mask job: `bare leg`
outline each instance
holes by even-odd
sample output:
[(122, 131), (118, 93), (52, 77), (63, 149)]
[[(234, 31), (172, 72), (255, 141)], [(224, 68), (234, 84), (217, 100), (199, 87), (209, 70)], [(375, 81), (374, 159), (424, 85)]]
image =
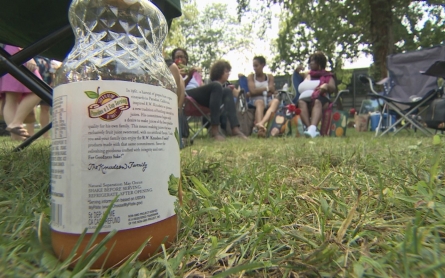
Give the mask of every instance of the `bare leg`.
[(5, 103), (3, 111), (4, 119), (8, 127), (12, 122), (13, 120), (17, 110), (18, 104), (20, 100), (21, 95), (17, 93), (7, 92), (5, 94)]
[(34, 135), (35, 131), (35, 129), (34, 124), (36, 123), (27, 123), (25, 127), (27, 131), (30, 136)]
[(270, 103), (270, 105), (264, 116), (261, 121), (258, 122), (257, 125), (260, 128), (264, 128), (265, 123), (269, 120), (272, 113), (272, 112), (276, 112), (278, 108), (279, 104), (279, 100), (277, 99), (273, 99)]
[(317, 98), (314, 103), (314, 105), (312, 109), (311, 121), (311, 125), (318, 126), (319, 123), (321, 119), (322, 115), (322, 105), (321, 103)]
[(300, 116), (303, 123), (306, 127), (309, 127), (310, 125), (309, 113), (308, 104), (306, 101), (300, 100), (298, 102), (298, 107), (299, 107), (301, 111)]
[(32, 93), (30, 93), (25, 96), (21, 101), (17, 107), (16, 112), (11, 122), (9, 124), (8, 122), (8, 127), (13, 128), (22, 125), (24, 120), (26, 117), (40, 101), (41, 99), (36, 95)]
[[(9, 92), (5, 92), (5, 96), (4, 101), (5, 102), (3, 112), (4, 119), (7, 126), (7, 130), (13, 120), (16, 113), (19, 102), (20, 102), (21, 94), (17, 93)], [(11, 139), (14, 140), (22, 140), (26, 138), (12, 133), (11, 134)], [(23, 132), (26, 136), (27, 134), (26, 130)]]
[(264, 113), (265, 105), (263, 100), (257, 100), (254, 102), (255, 108), (255, 123), (256, 123), (260, 122), (264, 115)]
[[(40, 105), (40, 112), (39, 121), (42, 128), (49, 124), (50, 118), (50, 113), (49, 111), (50, 107), (46, 105)], [(48, 139), (49, 139), (49, 132), (46, 132), (43, 136), (43, 138)]]
[(3, 116), (3, 106), (4, 100), (0, 98), (0, 116)]
[[(34, 120), (34, 122), (30, 123), (24, 123), (26, 124), (25, 127), (27, 131), (30, 136), (34, 135), (35, 131), (35, 125), (36, 121), (35, 114), (35, 106), (27, 116), (32, 117)], [(26, 121), (26, 118), (25, 119)]]

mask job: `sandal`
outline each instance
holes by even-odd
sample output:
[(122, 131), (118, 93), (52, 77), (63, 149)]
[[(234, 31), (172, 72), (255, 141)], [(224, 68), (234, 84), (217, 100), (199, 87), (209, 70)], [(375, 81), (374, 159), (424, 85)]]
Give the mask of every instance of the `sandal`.
[(258, 128), (258, 134), (257, 132), (258, 137), (263, 138), (267, 137), (266, 136), (266, 129), (264, 128), (265, 129), (260, 128), (259, 130)]
[(22, 137), (27, 138), (31, 137), (30, 136), (25, 128), (21, 126), (16, 126), (18, 127), (10, 128), (6, 127), (8, 128), (4, 129), (12, 134)]

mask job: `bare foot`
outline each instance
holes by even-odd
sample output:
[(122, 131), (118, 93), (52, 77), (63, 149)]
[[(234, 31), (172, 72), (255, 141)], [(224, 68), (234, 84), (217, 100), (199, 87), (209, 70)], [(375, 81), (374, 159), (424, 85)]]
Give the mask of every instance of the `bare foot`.
[(225, 141), (225, 137), (219, 134), (215, 135), (210, 136), (216, 141)]
[(212, 126), (210, 130), (210, 135), (214, 140), (219, 141), (225, 141), (225, 137), (220, 134), (219, 130), (219, 126)]
[(233, 134), (233, 135), (242, 139), (247, 140), (248, 140), (248, 138), (245, 134), (240, 131), (237, 132), (231, 134)]
[(262, 130), (260, 129), (265, 130), (266, 130), (266, 129), (263, 124), (257, 123), (255, 126), (259, 129), (257, 130)]
[(258, 137), (263, 138), (267, 137), (266, 136), (266, 130), (265, 128), (263, 129), (259, 129), (258, 132)]
[(11, 134), (11, 140), (14, 141), (22, 141), (26, 140), (26, 138), (15, 134)]

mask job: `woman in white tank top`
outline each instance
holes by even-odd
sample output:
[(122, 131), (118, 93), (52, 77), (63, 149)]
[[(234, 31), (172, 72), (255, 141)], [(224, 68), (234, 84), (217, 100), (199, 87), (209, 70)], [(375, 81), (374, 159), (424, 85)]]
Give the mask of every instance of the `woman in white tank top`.
[[(321, 52), (316, 52), (310, 56), (309, 61), (310, 71), (305, 78), (302, 83), (299, 84), (298, 89), (300, 96), (298, 100), (298, 107), (300, 108), (301, 112), (300, 116), (303, 123), (306, 127), (304, 134), (308, 137), (314, 137), (321, 136), (317, 128), (317, 127), (321, 120), (323, 109), (326, 109), (329, 104), (328, 92), (334, 92), (336, 88), (334, 79), (331, 73), (326, 71), (327, 57)], [(295, 72), (299, 73), (302, 69), (302, 67), (298, 67)]]
[[(268, 120), (272, 112), (276, 111), (279, 105), (279, 100), (272, 98), (275, 92), (275, 88), (274, 79), (273, 75), (264, 73), (263, 69), (266, 64), (265, 58), (261, 56), (256, 56), (253, 60), (253, 65), (254, 73), (248, 76), (248, 85), (249, 91), (248, 96), (250, 99), (250, 103), (256, 108), (255, 115), (255, 127), (258, 131), (258, 135), (261, 137), (265, 137), (266, 133), (266, 128), (265, 130), (264, 125)], [(265, 107), (269, 107), (265, 115), (264, 114)]]

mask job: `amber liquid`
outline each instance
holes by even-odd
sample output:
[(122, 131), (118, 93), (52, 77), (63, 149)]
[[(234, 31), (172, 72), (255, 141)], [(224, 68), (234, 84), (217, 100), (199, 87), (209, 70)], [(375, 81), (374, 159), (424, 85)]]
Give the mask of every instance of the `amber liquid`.
[[(161, 251), (160, 245), (164, 243), (167, 248), (175, 241), (178, 229), (178, 220), (176, 215), (175, 215), (157, 223), (137, 228), (119, 231), (105, 244), (107, 250), (99, 257), (97, 261), (92, 264), (92, 269), (109, 268), (117, 266), (123, 263), (149, 238), (151, 238), (147, 245), (139, 256), (139, 260), (146, 260), (157, 251)], [(53, 249), (57, 257), (62, 261), (66, 260), (72, 250), (75, 246), (80, 236), (79, 234), (73, 234), (58, 232), (52, 229), (51, 233)], [(72, 264), (69, 266), (74, 267), (78, 259), (82, 253), (93, 234), (87, 234), (80, 245)], [(97, 244), (109, 233), (100, 233), (93, 245)]]
[[(56, 75), (55, 82), (56, 86), (76, 82), (91, 80), (119, 80), (159, 86), (175, 92), (176, 86), (172, 75), (165, 63), (160, 52), (153, 51), (148, 45), (154, 46), (160, 49), (167, 33), (167, 26), (161, 12), (149, 1), (138, 1), (134, 3), (128, 3), (122, 0), (103, 0), (87, 1), (73, 0), (70, 6), (69, 13), (70, 22), (76, 37), (76, 43)], [(118, 231), (105, 245), (107, 249), (92, 266), (93, 269), (108, 268), (124, 263), (147, 239), (151, 238), (139, 257), (140, 260), (145, 260), (154, 254), (157, 250), (161, 251), (160, 245), (170, 246), (176, 239), (178, 230), (178, 217), (174, 215), (159, 222), (137, 228)], [(81, 235), (51, 230), (53, 250), (58, 258), (63, 261), (67, 259)], [(92, 235), (87, 233), (80, 245), (70, 267), (74, 267), (77, 259), (81, 256)], [(99, 234), (92, 248), (106, 237), (108, 231)], [(101, 39), (102, 43), (96, 43), (97, 33), (107, 32), (106, 36)], [(118, 14), (117, 23), (108, 28), (107, 22), (115, 21)], [(121, 26), (138, 26), (138, 28), (131, 28), (125, 29)], [(122, 57), (122, 49), (127, 49), (127, 53)], [(179, 187), (179, 200), (181, 204), (181, 187)], [(112, 60), (104, 64), (102, 59)], [(119, 34), (119, 39), (115, 39), (115, 34)], [(135, 66), (135, 62), (139, 62), (139, 67)], [(94, 52), (95, 58), (89, 56)], [(91, 25), (95, 29), (88, 29)], [(137, 47), (128, 47), (129, 44)]]

